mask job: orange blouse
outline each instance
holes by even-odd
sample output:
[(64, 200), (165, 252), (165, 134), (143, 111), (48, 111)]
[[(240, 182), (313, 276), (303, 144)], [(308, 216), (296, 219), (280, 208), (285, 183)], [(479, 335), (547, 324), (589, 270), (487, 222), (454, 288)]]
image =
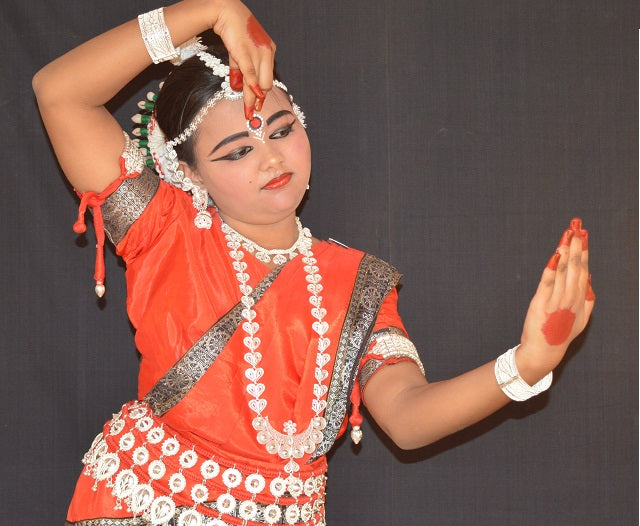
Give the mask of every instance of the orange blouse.
[[(122, 183), (104, 202), (102, 208), (107, 234), (116, 244), (117, 253), (126, 261), (127, 312), (136, 331), (135, 340), (141, 356), (138, 395), (141, 400), (153, 386), (202, 335), (241, 298), (226, 239), (220, 229), (220, 218), (212, 208), (213, 225), (210, 230), (196, 228), (193, 223), (195, 212), (188, 194), (162, 181), (148, 169), (138, 177), (122, 177)], [(297, 423), (299, 432), (311, 419), (317, 338), (311, 327), (313, 321), (302, 261), (299, 255), (286, 264), (272, 285), (254, 307), (260, 327), (263, 379), (267, 407), (264, 413), (275, 429), (281, 430), (284, 422), (290, 420)], [(196, 444), (223, 452), (229, 460), (247, 465), (272, 466), (282, 460), (266, 451), (257, 441), (251, 423), (255, 414), (247, 407), (251, 396), (246, 393), (244, 331), (239, 329), (195, 386), (180, 402), (161, 417), (165, 424)], [(325, 366), (331, 380), (334, 369), (344, 365), (334, 363), (342, 329), (350, 307), (352, 291), (364, 253), (332, 242), (321, 241), (312, 247), (322, 279), (322, 301), (327, 314), (330, 362)], [(69, 513), (70, 522), (91, 517), (124, 517), (126, 512), (113, 512), (113, 498), (104, 486), (89, 494), (92, 478), (81, 475)], [(394, 288), (382, 303), (373, 331), (395, 326), (405, 332), (397, 310), (397, 294)], [(252, 288), (269, 272), (268, 268), (244, 251)], [(325, 464), (324, 456), (314, 461), (307, 455), (301, 461)], [(339, 437), (346, 427), (346, 415), (340, 425)]]

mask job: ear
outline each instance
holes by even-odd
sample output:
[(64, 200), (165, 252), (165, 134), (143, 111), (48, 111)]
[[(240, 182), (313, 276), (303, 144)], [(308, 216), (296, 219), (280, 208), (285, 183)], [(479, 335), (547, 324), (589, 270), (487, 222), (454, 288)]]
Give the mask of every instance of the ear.
[(201, 176), (198, 170), (187, 163), (183, 161), (179, 161), (179, 169), (183, 171), (184, 175), (196, 185), (204, 189), (204, 184)]

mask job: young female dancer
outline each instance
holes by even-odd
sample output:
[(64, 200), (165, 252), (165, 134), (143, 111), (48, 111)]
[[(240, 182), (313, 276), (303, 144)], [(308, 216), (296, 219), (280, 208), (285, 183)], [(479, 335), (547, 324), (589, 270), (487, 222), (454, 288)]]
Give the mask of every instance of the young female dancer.
[[(397, 312), (397, 270), (373, 256), (313, 237), (300, 223), (295, 212), (306, 191), (310, 173), (310, 150), (302, 114), (283, 83), (273, 79), (274, 44), (246, 7), (237, 0), (187, 0), (149, 12), (82, 45), (43, 68), (33, 80), (42, 117), (63, 170), (82, 198), (76, 232), (84, 231), (84, 210), (92, 209), (97, 238), (96, 293), (104, 295), (103, 228), (127, 264), (128, 310), (141, 356), (138, 400), (125, 403), (90, 448), (68, 514), (67, 523), (85, 525), (324, 524), (326, 453), (351, 422), (353, 440), (361, 439), (359, 405), (361, 399), (382, 429), (402, 448), (418, 448), (482, 419), (512, 400), (523, 400), (549, 387), (552, 371), (588, 321), (594, 302), (588, 271), (588, 235), (577, 218), (572, 220), (544, 271), (528, 311), (519, 345), (483, 366), (444, 382), (428, 383), (414, 345), (409, 340)], [(152, 113), (139, 116), (141, 141), (134, 143), (103, 105), (151, 63), (166, 60), (177, 63), (158, 94), (143, 105)], [(220, 36), (227, 51), (207, 48), (190, 39), (210, 29)]]

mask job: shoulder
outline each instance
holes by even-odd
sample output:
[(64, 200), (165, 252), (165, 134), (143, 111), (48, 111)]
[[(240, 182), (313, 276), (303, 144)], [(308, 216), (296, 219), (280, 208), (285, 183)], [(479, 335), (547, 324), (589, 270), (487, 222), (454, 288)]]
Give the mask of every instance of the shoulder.
[(390, 283), (394, 288), (402, 276), (394, 266), (382, 259), (376, 256), (346, 245), (330, 238), (329, 240), (320, 242), (322, 259), (343, 272), (348, 272), (350, 268), (355, 272), (360, 279), (374, 279), (378, 281), (381, 280)]

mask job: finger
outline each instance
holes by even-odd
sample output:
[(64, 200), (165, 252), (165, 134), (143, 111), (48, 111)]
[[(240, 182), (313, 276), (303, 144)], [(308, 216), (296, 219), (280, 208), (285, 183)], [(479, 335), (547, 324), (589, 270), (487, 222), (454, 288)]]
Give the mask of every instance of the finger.
[(242, 91), (243, 87), (243, 76), (237, 64), (233, 65), (231, 63), (231, 59), (230, 59), (229, 82), (230, 86), (233, 90), (238, 92)]
[(552, 295), (555, 280), (555, 276), (560, 257), (560, 253), (557, 249), (549, 260), (543, 272), (536, 291), (536, 296), (541, 297), (546, 301)]
[(244, 115), (246, 120), (250, 120), (255, 112), (255, 96), (246, 83), (244, 83), (243, 88), (244, 111)]
[(269, 55), (260, 63), (260, 67), (258, 72), (259, 86), (256, 86), (254, 92), (257, 96), (256, 107), (256, 111), (260, 111), (264, 102), (266, 94), (273, 88), (273, 55)]
[(591, 276), (589, 276), (587, 284), (587, 291), (585, 299), (583, 306), (584, 320), (585, 327), (590, 318), (594, 308), (596, 296), (591, 285)]
[(242, 88), (244, 104), (244, 114), (246, 119), (249, 120), (253, 114), (255, 106), (256, 96), (249, 86), (255, 86), (257, 83), (257, 74), (253, 62), (248, 54), (245, 54), (241, 56), (230, 57), (229, 62), (240, 69), (243, 79), (243, 86)]
[(254, 86), (249, 86), (250, 89), (254, 94), (256, 98), (255, 103), (255, 111), (260, 112), (266, 96), (258, 84)]
[(583, 281), (579, 280), (582, 274), (582, 239), (579, 231), (575, 232), (570, 245), (569, 250), (567, 272), (565, 283), (565, 290), (563, 294), (563, 298), (561, 304), (562, 307), (571, 307), (581, 298), (586, 290), (586, 275)]
[(252, 86), (252, 90), (257, 97), (256, 104), (256, 111), (261, 111), (266, 95), (273, 87), (273, 75), (275, 54), (275, 44), (271, 43), (271, 47), (259, 50), (261, 54), (257, 69), (258, 85)]
[(269, 91), (273, 88), (273, 78), (275, 55), (275, 44), (273, 44), (271, 50), (267, 53), (263, 54), (262, 60), (260, 62), (258, 73), (258, 77), (259, 85), (265, 93)]
[(581, 268), (579, 282), (580, 297), (578, 298), (578, 302), (584, 301), (589, 291), (589, 283), (590, 279), (589, 268), (588, 236), (588, 231), (583, 229), (581, 232), (582, 247), (581, 262)]
[[(582, 251), (580, 255), (580, 264), (579, 269), (574, 266), (576, 256), (570, 256), (568, 274), (568, 279), (574, 280), (577, 275), (577, 288), (574, 293), (574, 297), (567, 300), (579, 308), (584, 301), (587, 290), (587, 280), (589, 277), (589, 232), (582, 228), (582, 220), (578, 217), (574, 217), (570, 223), (570, 227), (573, 232), (581, 241), (581, 247)], [(575, 280), (570, 283), (575, 286)], [(575, 276), (571, 273), (575, 271)]]
[(568, 267), (569, 253), (569, 248), (572, 242), (574, 232), (570, 229), (564, 231), (558, 246), (557, 250), (560, 255), (557, 263), (557, 267), (555, 272), (553, 290), (551, 298), (551, 302), (553, 306), (559, 306), (564, 294), (566, 286), (566, 279)]
[[(588, 276), (587, 285), (587, 289), (586, 293), (585, 300), (587, 303), (591, 303), (591, 310), (592, 308), (596, 298), (591, 282), (591, 275)], [(590, 310), (589, 313), (590, 315)]]

